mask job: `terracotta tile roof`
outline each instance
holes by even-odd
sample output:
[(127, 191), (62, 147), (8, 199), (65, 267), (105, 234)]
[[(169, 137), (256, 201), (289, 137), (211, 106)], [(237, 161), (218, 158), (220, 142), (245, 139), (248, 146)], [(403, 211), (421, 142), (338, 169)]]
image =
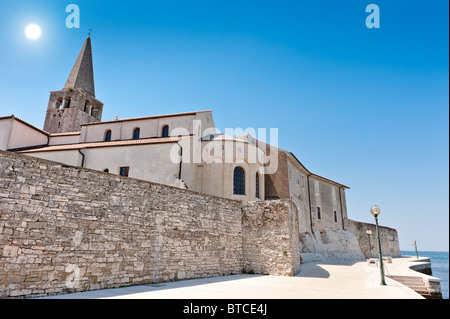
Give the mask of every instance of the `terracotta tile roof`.
[(88, 148), (112, 147), (123, 146), (143, 145), (150, 144), (175, 143), (183, 139), (190, 138), (190, 136), (181, 136), (177, 137), (153, 138), (134, 140), (126, 140), (106, 142), (98, 142), (86, 143), (70, 144), (50, 146), (46, 146), (27, 150), (20, 151), (17, 153), (25, 153), (48, 152), (55, 151), (76, 150)]

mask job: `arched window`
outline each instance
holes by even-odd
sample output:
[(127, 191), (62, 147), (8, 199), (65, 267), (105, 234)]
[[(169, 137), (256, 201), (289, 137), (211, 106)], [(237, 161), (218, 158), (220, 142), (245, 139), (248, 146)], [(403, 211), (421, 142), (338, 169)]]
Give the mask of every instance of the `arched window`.
[(256, 173), (256, 179), (255, 181), (256, 185), (256, 189), (255, 196), (256, 198), (260, 198), (260, 182), (259, 173)]
[(111, 137), (112, 133), (111, 130), (107, 130), (105, 133), (105, 136), (104, 141), (107, 142), (111, 141)]
[(55, 109), (61, 109), (61, 108), (63, 104), (63, 97), (60, 97), (56, 100), (55, 105)]
[(140, 137), (140, 128), (135, 128), (133, 132), (133, 140), (138, 140)]
[(240, 167), (236, 167), (234, 170), (234, 175), (233, 190), (233, 194), (240, 195), (245, 195), (245, 173), (244, 169)]
[(163, 127), (162, 132), (162, 137), (169, 137), (169, 126), (167, 125)]
[(69, 96), (67, 96), (64, 101), (63, 109), (64, 107), (64, 109), (69, 108), (70, 108), (71, 102), (71, 97)]

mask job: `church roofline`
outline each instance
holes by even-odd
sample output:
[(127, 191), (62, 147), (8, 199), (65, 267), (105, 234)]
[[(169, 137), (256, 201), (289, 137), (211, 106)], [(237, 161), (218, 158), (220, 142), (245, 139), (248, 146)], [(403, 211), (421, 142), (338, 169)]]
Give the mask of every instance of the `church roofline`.
[(93, 148), (112, 147), (129, 146), (144, 145), (153, 144), (176, 143), (183, 139), (189, 138), (192, 136), (177, 136), (179, 137), (156, 138), (151, 138), (135, 140), (125, 140), (106, 142), (97, 142), (83, 143), (69, 144), (38, 147), (37, 148), (22, 150), (24, 149), (13, 150), (9, 150), (9, 151), (21, 153), (25, 154), (29, 153), (46, 152), (61, 151), (80, 150), (78, 149)]
[(293, 153), (289, 151), (283, 149), (261, 141), (256, 139), (255, 140), (258, 146), (259, 145), (260, 145), (264, 147), (274, 148), (278, 151), (284, 152), (287, 155), (291, 157), (295, 161), (305, 170), (308, 175), (321, 180), (325, 182), (330, 183), (343, 188), (349, 189), (351, 188), (345, 185), (326, 178), (316, 174), (309, 171)]
[(54, 133), (48, 135), (51, 137), (68, 136), (82, 135), (81, 134), (81, 132), (66, 132), (64, 133)]
[(348, 189), (350, 189), (350, 187), (340, 183), (334, 181), (321, 176), (313, 173), (312, 172), (310, 176), (314, 177), (329, 183), (334, 184), (341, 187)]
[(81, 125), (84, 126), (89, 126), (94, 125), (109, 124), (114, 123), (131, 121), (144, 120), (151, 119), (164, 118), (171, 117), (184, 116), (188, 116), (195, 115), (199, 113), (203, 113), (212, 112), (211, 110), (207, 110), (203, 111), (199, 111), (182, 113), (178, 113), (162, 115), (152, 116), (141, 117), (133, 118), (120, 119), (107, 121), (100, 122), (86, 123)]
[(21, 123), (47, 136), (51, 135), (47, 132), (40, 129), (25, 121), (19, 118), (14, 115), (12, 115), (8, 116), (0, 117), (0, 120), (8, 119), (12, 119), (16, 120)]
[(345, 189), (349, 189), (351, 188), (345, 185), (334, 181), (321, 176), (311, 172), (307, 169), (306, 168), (295, 155), (291, 152), (283, 150), (285, 152), (292, 156), (301, 166), (303, 168), (307, 171), (309, 175), (313, 177), (321, 180), (328, 183), (334, 184), (340, 187), (347, 188)]

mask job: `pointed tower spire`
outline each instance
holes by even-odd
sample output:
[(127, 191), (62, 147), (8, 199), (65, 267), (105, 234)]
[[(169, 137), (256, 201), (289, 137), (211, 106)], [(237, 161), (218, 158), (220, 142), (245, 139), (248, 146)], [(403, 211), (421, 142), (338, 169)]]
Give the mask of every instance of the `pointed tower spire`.
[(95, 93), (92, 56), (91, 39), (90, 35), (86, 40), (66, 83), (62, 90), (50, 92), (50, 96), (44, 126), (44, 130), (49, 133), (80, 132), (82, 124), (97, 122), (101, 121), (103, 109), (103, 103), (96, 99)]
[(94, 79), (93, 68), (92, 51), (91, 40), (90, 36), (88, 36), (78, 57), (72, 70), (64, 87), (64, 89), (81, 89), (85, 91), (95, 97), (95, 92)]

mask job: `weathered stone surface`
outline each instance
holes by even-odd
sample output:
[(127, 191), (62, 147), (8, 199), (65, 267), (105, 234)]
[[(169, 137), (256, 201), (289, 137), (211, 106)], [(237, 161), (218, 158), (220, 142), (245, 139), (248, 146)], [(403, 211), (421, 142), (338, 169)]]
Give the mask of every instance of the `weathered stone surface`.
[(8, 195), (0, 198), (0, 298), (39, 296), (140, 284), (240, 273), (245, 270), (263, 274), (293, 275), (298, 272), (300, 263), (298, 247), (298, 225), (297, 214), (291, 201), (286, 200), (270, 202), (244, 203), (176, 188), (65, 165), (12, 153), (0, 151), (0, 169), (20, 163), (21, 171), (15, 170), (10, 174), (1, 171), (0, 193)]
[(345, 230), (324, 230), (322, 231), (315, 231), (314, 234), (308, 233), (300, 233), (300, 244), (302, 263), (314, 262), (318, 262), (340, 260), (364, 260), (364, 256), (361, 251), (356, 237), (352, 233)]
[[(354, 234), (358, 240), (360, 248), (366, 258), (370, 258), (378, 256), (378, 245), (376, 231), (376, 225), (347, 219), (345, 223), (346, 229)], [(401, 255), (399, 244), (398, 234), (395, 229), (379, 225), (381, 226), (379, 227), (382, 252), (383, 256), (400, 257)], [(366, 230), (370, 230), (373, 234), (367, 235)]]
[(276, 201), (256, 202), (248, 202), (243, 204), (243, 218), (242, 216), (243, 234), (244, 272), (275, 275), (292, 276), (298, 273), (300, 269), (300, 252), (299, 247), (297, 211), (291, 201), (283, 200), (274, 200)]

